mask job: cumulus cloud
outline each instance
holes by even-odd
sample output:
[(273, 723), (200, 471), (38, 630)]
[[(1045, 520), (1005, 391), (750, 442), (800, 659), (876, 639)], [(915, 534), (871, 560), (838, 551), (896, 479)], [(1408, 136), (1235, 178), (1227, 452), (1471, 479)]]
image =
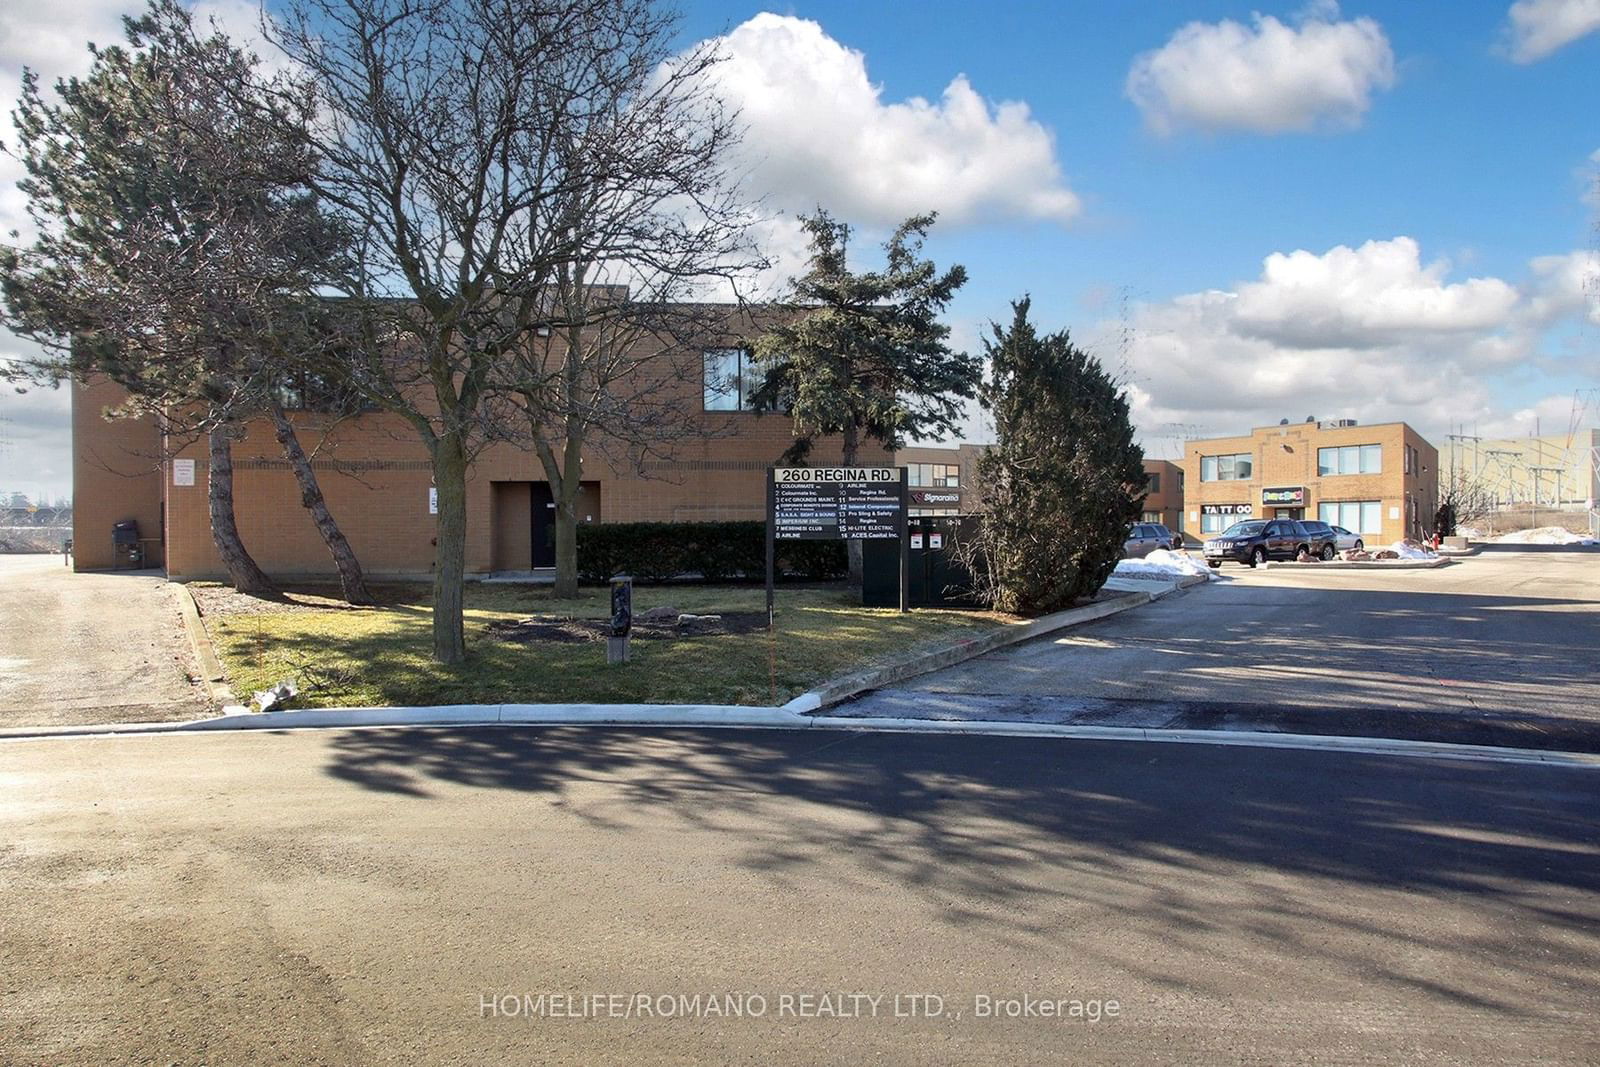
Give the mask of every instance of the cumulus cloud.
[(1179, 29), (1163, 47), (1136, 56), (1126, 80), (1126, 94), (1143, 113), (1148, 128), (1164, 136), (1184, 127), (1274, 133), (1355, 127), (1369, 109), (1374, 91), (1391, 88), (1395, 81), (1394, 56), (1381, 26), (1369, 17), (1340, 22), (1337, 3), (1314, 4), (1290, 25), (1270, 15), (1255, 15), (1252, 27), (1229, 19), (1215, 24), (1192, 22)]
[(1317, 253), (1298, 251), (1267, 256), (1257, 279), (1140, 306), (1134, 313), (1127, 351), (1134, 415), (1148, 438), (1166, 424), (1196, 427), (1199, 434), (1225, 434), (1288, 419), (1350, 417), (1371, 421), (1402, 419), (1435, 434), (1458, 422), (1514, 418), (1504, 401), (1510, 381), (1526, 379), (1548, 330), (1595, 312), (1593, 290), (1583, 287), (1595, 265), (1591, 252), (1535, 258), (1519, 284), (1493, 277), (1452, 281), (1446, 260), (1424, 263), (1415, 240), (1399, 237)]
[(1518, 0), (1509, 8), (1506, 35), (1506, 49), (1513, 62), (1526, 64), (1538, 61), (1576, 40), (1600, 29), (1600, 0)]
[(1065, 183), (1051, 132), (1033, 118), (1025, 102), (988, 103), (962, 74), (954, 76), (937, 102), (916, 97), (890, 102), (869, 78), (864, 55), (830, 38), (816, 22), (764, 12), (737, 27), (717, 42), (726, 60), (715, 71), (720, 96), (740, 111), (746, 132), (743, 148), (752, 190), (780, 209), (805, 212), (820, 204), (844, 218), (871, 225), (891, 225), (914, 213), (935, 209), (949, 225), (1001, 218), (1067, 222), (1080, 212), (1080, 200)]
[(1267, 256), (1260, 280), (1239, 287), (1232, 317), (1240, 332), (1292, 348), (1369, 348), (1400, 343), (1414, 338), (1488, 330), (1502, 323), (1519, 298), (1516, 288), (1497, 278), (1477, 278), (1454, 284), (1442, 282), (1450, 267), (1443, 258), (1424, 266), (1417, 243), (1407, 236), (1387, 241), (1369, 241), (1356, 250), (1342, 245), (1320, 255), (1304, 250)]

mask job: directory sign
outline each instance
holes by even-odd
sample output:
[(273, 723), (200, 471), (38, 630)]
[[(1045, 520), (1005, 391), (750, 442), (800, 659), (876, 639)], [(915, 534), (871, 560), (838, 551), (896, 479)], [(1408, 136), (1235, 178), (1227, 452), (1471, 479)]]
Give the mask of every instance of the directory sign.
[(902, 473), (900, 468), (777, 468), (773, 468), (772, 519), (774, 537), (779, 540), (895, 539), (900, 537), (906, 506)]

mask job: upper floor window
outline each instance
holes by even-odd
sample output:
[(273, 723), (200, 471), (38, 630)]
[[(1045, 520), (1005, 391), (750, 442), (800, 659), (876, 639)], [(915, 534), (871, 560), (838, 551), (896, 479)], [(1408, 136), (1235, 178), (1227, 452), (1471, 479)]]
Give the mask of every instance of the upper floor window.
[(1161, 492), (1160, 483), (1160, 474), (1156, 472), (1148, 473), (1147, 486), (1149, 494), (1158, 494)]
[(1364, 445), (1318, 448), (1318, 475), (1322, 476), (1381, 473), (1381, 445)]
[(305, 370), (297, 370), (278, 374), (271, 383), (275, 401), (286, 411), (300, 411), (340, 415), (350, 415), (365, 411), (374, 410), (374, 406), (352, 388), (327, 375)]
[(706, 349), (703, 354), (704, 372), (704, 409), (708, 411), (728, 411), (749, 410), (753, 409), (752, 394), (757, 384), (751, 353), (743, 348)]
[(924, 487), (957, 488), (960, 484), (960, 469), (958, 465), (923, 463), (908, 464), (909, 487)]
[(1251, 453), (1243, 453), (1229, 455), (1201, 457), (1201, 481), (1250, 480), (1253, 475), (1253, 458)]

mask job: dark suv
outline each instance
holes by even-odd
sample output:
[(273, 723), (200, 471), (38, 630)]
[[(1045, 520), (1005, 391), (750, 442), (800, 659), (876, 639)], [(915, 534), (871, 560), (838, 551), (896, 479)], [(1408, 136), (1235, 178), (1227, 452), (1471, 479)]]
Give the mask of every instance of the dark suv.
[(1204, 553), (1208, 564), (1215, 569), (1225, 560), (1233, 560), (1254, 567), (1268, 560), (1293, 560), (1303, 551), (1322, 560), (1332, 560), (1335, 555), (1335, 538), (1330, 528), (1321, 523), (1306, 523), (1289, 519), (1254, 519), (1237, 522), (1217, 537), (1204, 541)]

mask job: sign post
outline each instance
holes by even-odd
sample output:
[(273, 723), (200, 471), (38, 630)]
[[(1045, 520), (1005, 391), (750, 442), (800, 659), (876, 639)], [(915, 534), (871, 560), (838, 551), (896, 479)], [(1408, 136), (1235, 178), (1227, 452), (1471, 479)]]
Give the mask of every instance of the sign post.
[(805, 540), (897, 539), (900, 545), (900, 610), (908, 610), (909, 572), (908, 533), (908, 480), (906, 467), (772, 467), (767, 484), (767, 602), (770, 630), (774, 621), (776, 543), (780, 541)]
[(629, 644), (633, 614), (632, 607), (632, 577), (625, 575), (613, 576), (611, 584), (611, 606), (612, 614), (610, 630), (607, 641), (607, 660), (609, 664), (626, 663), (631, 659)]

